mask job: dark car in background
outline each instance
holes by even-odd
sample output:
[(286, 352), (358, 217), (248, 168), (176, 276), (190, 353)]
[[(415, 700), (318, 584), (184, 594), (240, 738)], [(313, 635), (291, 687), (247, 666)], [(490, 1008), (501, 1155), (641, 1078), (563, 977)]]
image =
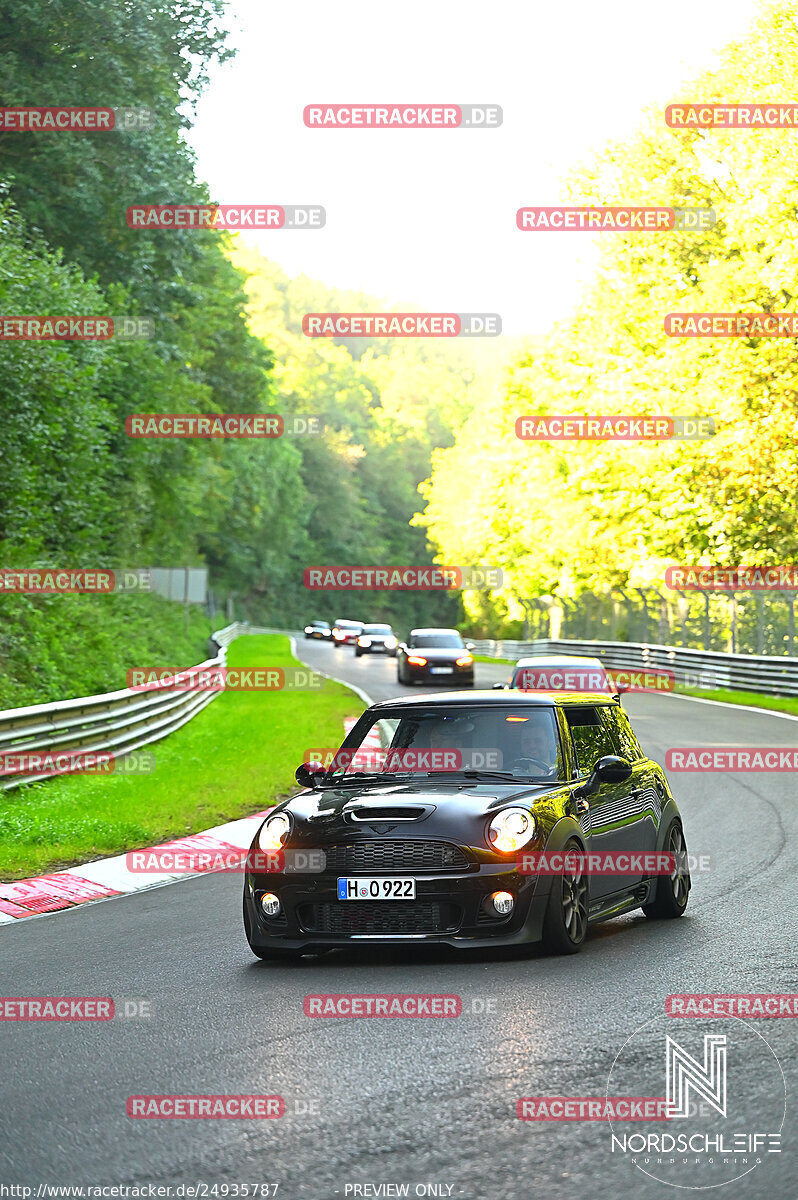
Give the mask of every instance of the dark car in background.
[(474, 686), (474, 662), (471, 652), (473, 644), (464, 642), (459, 632), (453, 629), (420, 628), (411, 631), (406, 643), (400, 643), (397, 655), (397, 682), (410, 685), (415, 682), (446, 682), (464, 686)]
[(358, 636), (362, 633), (363, 625), (361, 622), (357, 622), (345, 619), (337, 619), (333, 625), (332, 632), (333, 644), (337, 647), (345, 645), (352, 645), (356, 643)]
[(362, 631), (355, 643), (355, 651), (356, 657), (368, 653), (382, 653), (396, 658), (398, 641), (390, 624), (380, 623), (368, 623), (363, 626)]
[(332, 630), (329, 622), (318, 620), (313, 620), (305, 627), (304, 631), (306, 639), (332, 640)]
[[(641, 908), (648, 918), (680, 918), (688, 903), (690, 877), (681, 817), (663, 769), (646, 756), (619, 701), (604, 694), (542, 694), (488, 691), (393, 698), (365, 710), (329, 764), (302, 763), (295, 776), (305, 790), (272, 809), (255, 835), (247, 864), (243, 901), (245, 933), (254, 954), (265, 960), (346, 947), (368, 951), (376, 944), (438, 943), (461, 949), (543, 942), (551, 953), (577, 953), (591, 924)], [(474, 769), (478, 749), (492, 748), (502, 769)], [(636, 933), (630, 950), (639, 955)]]

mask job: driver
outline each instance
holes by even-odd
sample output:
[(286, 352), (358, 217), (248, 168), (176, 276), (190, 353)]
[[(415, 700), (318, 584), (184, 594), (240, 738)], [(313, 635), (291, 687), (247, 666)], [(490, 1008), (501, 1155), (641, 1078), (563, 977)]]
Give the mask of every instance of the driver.
[(533, 759), (536, 765), (544, 767), (546, 773), (551, 773), (557, 766), (557, 746), (551, 727), (532, 720), (526, 720), (519, 730), (519, 750), (516, 761)]

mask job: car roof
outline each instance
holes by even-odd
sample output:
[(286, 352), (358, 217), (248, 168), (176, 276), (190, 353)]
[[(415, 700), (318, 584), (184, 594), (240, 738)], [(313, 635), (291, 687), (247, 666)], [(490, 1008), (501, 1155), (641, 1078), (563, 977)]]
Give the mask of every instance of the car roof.
[(523, 706), (536, 707), (562, 707), (592, 705), (610, 706), (617, 702), (605, 693), (559, 692), (538, 692), (534, 693), (491, 690), (470, 691), (456, 691), (404, 697), (396, 697), (373, 704), (372, 709), (386, 709), (420, 705), (430, 707), (459, 705), (465, 707), (478, 707), (487, 704), (516, 708)]
[(515, 663), (516, 667), (527, 667), (538, 666), (542, 667), (551, 666), (589, 664), (593, 667), (597, 666), (603, 669), (603, 665), (597, 657), (564, 655), (546, 655), (521, 658)]
[(410, 631), (411, 636), (417, 634), (421, 635), (450, 634), (461, 636), (458, 630), (450, 628), (436, 628), (415, 628)]
[(338, 626), (347, 625), (355, 625), (362, 626), (363, 622), (359, 621), (349, 620), (351, 619), (338, 618), (335, 622)]

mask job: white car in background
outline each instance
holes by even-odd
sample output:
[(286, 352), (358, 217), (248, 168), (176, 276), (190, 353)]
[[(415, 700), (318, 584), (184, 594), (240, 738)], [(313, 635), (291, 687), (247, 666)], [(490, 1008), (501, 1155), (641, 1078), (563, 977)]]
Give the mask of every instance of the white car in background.
[(518, 689), (528, 691), (580, 692), (599, 694), (617, 694), (617, 690), (599, 659), (591, 656), (543, 655), (519, 659), (507, 682), (494, 684), (494, 688)]

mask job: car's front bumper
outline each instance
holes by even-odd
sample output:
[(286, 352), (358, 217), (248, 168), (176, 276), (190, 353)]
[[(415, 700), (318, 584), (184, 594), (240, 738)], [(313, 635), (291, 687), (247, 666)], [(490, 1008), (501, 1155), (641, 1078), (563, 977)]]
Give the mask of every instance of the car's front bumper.
[[(416, 899), (403, 901), (337, 900), (337, 875), (303, 875), (275, 873), (248, 874), (245, 879), (244, 897), (252, 945), (259, 949), (280, 949), (314, 952), (343, 947), (430, 943), (447, 945), (462, 949), (539, 942), (552, 878), (520, 875), (502, 863), (485, 865), (462, 873), (416, 874)], [(510, 890), (517, 900), (510, 917), (488, 916), (483, 902), (493, 891)], [(262, 892), (272, 892), (279, 897), (283, 909), (278, 919), (264, 917), (260, 905)], [(390, 875), (413, 874), (397, 870)]]
[(474, 680), (474, 666), (464, 667), (453, 666), (451, 670), (441, 673), (441, 668), (451, 667), (453, 664), (437, 664), (433, 663), (422, 667), (417, 665), (407, 664), (405, 668), (411, 681), (421, 681), (433, 683), (454, 684), (460, 683), (473, 684)]

